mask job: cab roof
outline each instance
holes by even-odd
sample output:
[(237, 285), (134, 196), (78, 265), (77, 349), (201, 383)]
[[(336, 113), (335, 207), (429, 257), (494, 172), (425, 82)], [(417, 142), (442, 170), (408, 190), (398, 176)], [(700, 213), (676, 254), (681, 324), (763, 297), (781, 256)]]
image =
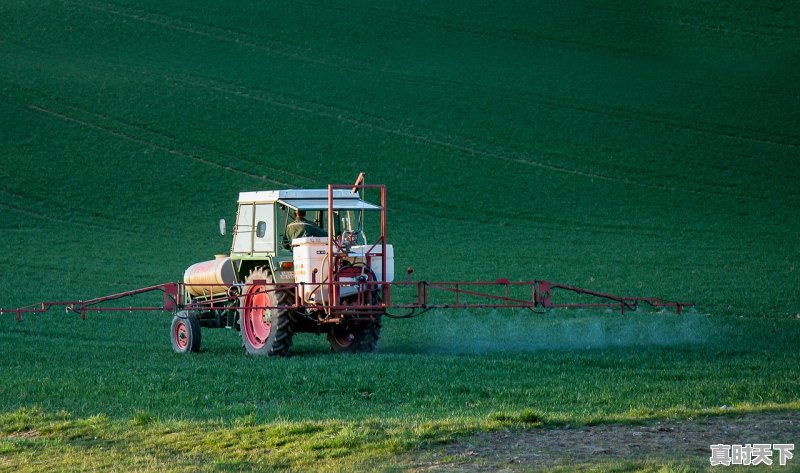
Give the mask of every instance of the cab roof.
[[(280, 203), (297, 210), (328, 210), (328, 189), (291, 189), (290, 190), (262, 191), (240, 192), (238, 203)], [(380, 206), (368, 202), (360, 198), (358, 194), (346, 189), (333, 189), (333, 209), (338, 210), (380, 210)]]

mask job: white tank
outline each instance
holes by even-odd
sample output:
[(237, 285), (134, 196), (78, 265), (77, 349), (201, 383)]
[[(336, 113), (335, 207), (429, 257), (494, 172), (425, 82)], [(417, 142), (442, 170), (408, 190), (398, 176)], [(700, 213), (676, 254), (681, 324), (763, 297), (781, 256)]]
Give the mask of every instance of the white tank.
[(225, 294), (227, 291), (236, 281), (234, 269), (229, 257), (225, 255), (219, 255), (216, 259), (197, 263), (187, 268), (184, 274), (184, 281), (188, 294), (194, 297), (208, 296), (221, 294)]
[(301, 300), (309, 300), (313, 298), (313, 294), (319, 293), (322, 288), (318, 285), (310, 285), (314, 282), (318, 283), (322, 282), (327, 275), (327, 266), (322, 266), (327, 264), (328, 238), (323, 237), (306, 237), (293, 240), (293, 258), (295, 282), (309, 284), (309, 286), (299, 287), (298, 290)]
[(382, 264), (383, 256), (379, 255), (382, 249), (380, 245), (363, 245), (353, 246), (350, 250), (348, 256), (353, 262), (357, 261), (366, 262), (369, 255), (370, 265), (370, 269), (375, 273), (377, 281), (386, 282), (392, 282), (394, 279), (394, 261), (393, 248), (391, 244), (386, 244), (386, 278), (383, 280), (383, 271)]
[[(327, 254), (328, 248), (328, 239), (324, 237), (307, 237), (293, 240), (293, 256), (295, 283), (306, 283), (305, 289), (299, 288), (301, 300), (311, 300), (319, 302), (327, 298), (327, 290), (321, 283), (327, 278), (328, 264)], [(346, 259), (352, 263), (365, 262), (369, 259), (371, 270), (375, 273), (377, 281), (391, 282), (394, 278), (394, 262), (392, 245), (386, 245), (386, 280), (383, 279), (383, 274), (381, 250), (381, 246), (359, 245), (351, 248)], [(343, 297), (354, 294), (357, 289), (342, 285), (339, 294)], [(347, 282), (346, 278), (341, 278), (339, 282)]]

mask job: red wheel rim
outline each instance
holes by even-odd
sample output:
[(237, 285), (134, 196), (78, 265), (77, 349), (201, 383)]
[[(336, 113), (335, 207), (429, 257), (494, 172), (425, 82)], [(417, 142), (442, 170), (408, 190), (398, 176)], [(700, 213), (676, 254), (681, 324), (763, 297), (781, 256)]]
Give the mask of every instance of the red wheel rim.
[(189, 343), (189, 338), (188, 329), (184, 320), (180, 320), (176, 323), (173, 335), (177, 346), (180, 350), (184, 350), (188, 347)]
[(251, 286), (245, 298), (243, 324), (244, 334), (248, 342), (252, 348), (257, 349), (263, 348), (269, 336), (271, 329), (271, 322), (269, 319), (269, 310), (263, 307), (271, 305), (269, 296), (264, 287), (265, 286)]

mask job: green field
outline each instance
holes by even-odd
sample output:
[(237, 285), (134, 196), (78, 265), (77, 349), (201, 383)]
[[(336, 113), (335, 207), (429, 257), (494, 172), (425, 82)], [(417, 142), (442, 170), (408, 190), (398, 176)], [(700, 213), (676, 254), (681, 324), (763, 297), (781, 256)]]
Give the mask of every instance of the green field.
[[(331, 355), (324, 337), (298, 336), (289, 359), (245, 357), (238, 332), (204, 329), (202, 352), (180, 357), (170, 349), (168, 313), (92, 313), (86, 321), (59, 311), (0, 322), (0, 471), (99, 470), (182, 471), (412, 469), (410, 457), (473, 432), (487, 431), (800, 409), (800, 28), (800, 6), (794, 2), (632, 1), (505, 2), (273, 1), (268, 2), (8, 0), (0, 3), (0, 152), (1, 308), (13, 308), (43, 300), (88, 298), (179, 279), (187, 266), (230, 249), (230, 239), (216, 234), (218, 218), (233, 220), (238, 192), (352, 183), (359, 171), (388, 187), (388, 233), (399, 272), (410, 266), (419, 280), (544, 279), (608, 292), (697, 302), (686, 314), (591, 311), (436, 311), (411, 320), (387, 320), (376, 354), (350, 356)], [(698, 468), (708, 465), (707, 455), (669, 461), (649, 458), (601, 468)]]

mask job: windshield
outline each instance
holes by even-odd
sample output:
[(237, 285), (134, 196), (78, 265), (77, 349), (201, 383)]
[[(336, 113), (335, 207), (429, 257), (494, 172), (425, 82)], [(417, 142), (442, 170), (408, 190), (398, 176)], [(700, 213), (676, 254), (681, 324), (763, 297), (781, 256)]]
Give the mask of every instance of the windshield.
[[(282, 230), (281, 235), (281, 246), (287, 250), (291, 250), (291, 240), (303, 236), (320, 236), (316, 232), (321, 230), (327, 237), (328, 229), (328, 212), (324, 210), (313, 210), (299, 211), (283, 204), (279, 213), (279, 226)], [(353, 243), (362, 244), (366, 241), (362, 231), (363, 227), (363, 217), (364, 211), (342, 210), (335, 210), (333, 219), (334, 229), (334, 237), (339, 237), (343, 235), (351, 236)], [(298, 230), (299, 225), (304, 227)]]

